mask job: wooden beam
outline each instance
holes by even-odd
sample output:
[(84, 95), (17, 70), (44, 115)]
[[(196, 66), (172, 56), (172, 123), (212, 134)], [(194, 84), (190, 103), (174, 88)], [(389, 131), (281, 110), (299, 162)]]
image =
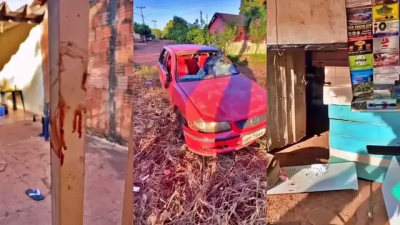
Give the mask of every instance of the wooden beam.
[(85, 128), (86, 100), (86, 90), (85, 86), (87, 74), (88, 54), (88, 30), (89, 0), (54, 0), (49, 2), (49, 37), (50, 43), (49, 47), (50, 73), (50, 97), (51, 161), (51, 174), (52, 185), (51, 189), (52, 203), (52, 225), (83, 225), (85, 152), (86, 148)]

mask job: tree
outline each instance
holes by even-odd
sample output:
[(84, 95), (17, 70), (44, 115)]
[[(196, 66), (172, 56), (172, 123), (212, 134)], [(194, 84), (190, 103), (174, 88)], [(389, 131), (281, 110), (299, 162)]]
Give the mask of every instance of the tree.
[(163, 38), (163, 31), (159, 29), (154, 28), (154, 29), (151, 30), (151, 32), (155, 37), (155, 38), (159, 39)]
[(146, 36), (150, 35), (152, 34), (151, 30), (149, 26), (145, 24), (140, 24), (136, 22), (134, 24), (134, 32), (141, 35)]
[(174, 16), (172, 22), (170, 20), (168, 23), (165, 30), (166, 36), (168, 39), (173, 40), (179, 43), (187, 43), (188, 41), (188, 37), (187, 35), (189, 31), (189, 24), (187, 21), (180, 17), (176, 16)]
[(242, 0), (240, 8), (240, 14), (244, 15), (245, 18), (244, 25), (247, 31), (249, 31), (249, 27), (252, 22), (253, 21), (261, 17), (261, 15), (264, 11), (266, 15), (266, 0)]
[(219, 48), (223, 51), (225, 52), (226, 48), (229, 43), (233, 41), (237, 34), (237, 26), (233, 24), (227, 24), (223, 31), (213, 34), (212, 34), (210, 38), (212, 43), (213, 43)]
[(164, 38), (168, 38), (168, 34), (170, 30), (174, 25), (174, 21), (172, 20), (170, 20), (166, 25), (164, 29), (163, 30), (163, 36)]
[(257, 53), (259, 45), (262, 41), (266, 40), (267, 34), (266, 14), (266, 9), (264, 8), (259, 8), (259, 18), (254, 20), (250, 22), (249, 29), (250, 36), (252, 37), (253, 42), (257, 44), (256, 51)]

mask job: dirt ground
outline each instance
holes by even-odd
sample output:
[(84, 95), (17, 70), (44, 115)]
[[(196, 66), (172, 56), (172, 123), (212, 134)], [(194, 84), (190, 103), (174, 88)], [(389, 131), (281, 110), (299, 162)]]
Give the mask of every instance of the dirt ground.
[[(269, 224), (292, 225), (326, 225), (330, 224), (339, 225), (389, 225), (382, 194), (381, 183), (359, 180), (359, 191), (348, 190), (344, 191), (310, 193), (279, 195), (269, 195), (267, 199), (268, 203), (267, 216)], [(315, 163), (326, 163), (329, 157), (329, 131), (317, 136), (313, 137), (305, 141), (287, 148), (275, 154), (277, 158), (282, 166), (292, 166), (307, 165)], [(368, 215), (371, 211), (372, 220)]]
[[(20, 112), (13, 113), (6, 118), (0, 116), (0, 160), (7, 162), (5, 170), (0, 172), (0, 225), (51, 225), (50, 164), (50, 144), (37, 135), (41, 132), (41, 123), (32, 123), (32, 116), (27, 116)], [(94, 138), (88, 137), (88, 147), (86, 155), (85, 188), (84, 224), (93, 225), (102, 225), (119, 224), (122, 214), (122, 202), (124, 190), (124, 185), (127, 149)], [(45, 200), (38, 202), (32, 200), (24, 192), (29, 188), (39, 188), (41, 193), (45, 195)]]
[(164, 46), (167, 45), (174, 44), (174, 42), (173, 41), (165, 40), (160, 40), (158, 41), (154, 41), (146, 43), (135, 43), (134, 48), (134, 63), (140, 65), (144, 65), (153, 66), (157, 65), (159, 56)]

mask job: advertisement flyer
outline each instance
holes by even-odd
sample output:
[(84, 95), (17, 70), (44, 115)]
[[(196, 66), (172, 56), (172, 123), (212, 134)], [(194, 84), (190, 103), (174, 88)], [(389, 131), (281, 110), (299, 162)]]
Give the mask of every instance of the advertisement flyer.
[(399, 53), (398, 51), (396, 52), (378, 53), (374, 53), (373, 55), (374, 67), (378, 67), (393, 66), (398, 66), (399, 64)]
[(398, 3), (394, 3), (396, 4), (391, 4), (375, 5), (372, 7), (373, 17), (373, 21), (376, 22), (387, 21), (394, 20), (398, 20), (399, 18), (399, 8)]
[(373, 54), (365, 54), (363, 55), (359, 55), (349, 56), (349, 61), (350, 69), (351, 71), (360, 70), (367, 70), (371, 69), (371, 71), (372, 71), (374, 63), (374, 59)]
[(372, 39), (367, 39), (369, 40), (350, 41), (349, 40), (348, 44), (349, 52), (348, 50), (349, 55), (353, 55), (368, 54), (372, 53), (373, 41)]
[(348, 26), (356, 25), (360, 25), (365, 24), (372, 23), (372, 11), (371, 7), (362, 7), (360, 8), (355, 8), (347, 9), (347, 22)]
[(396, 3), (399, 1), (397, 0), (372, 0), (372, 4), (374, 5), (383, 4), (387, 4)]
[(393, 36), (391, 37), (387, 37), (377, 38), (373, 39), (373, 47), (374, 53), (387, 53), (398, 52), (399, 50), (399, 37), (397, 36)]
[(400, 65), (399, 56), (400, 52), (399, 5), (398, 0), (372, 0), (370, 5), (365, 1), (346, 1), (348, 44), (348, 55), (351, 78), (353, 97), (351, 105), (353, 110), (395, 111), (400, 110)]
[(394, 21), (390, 21), (376, 22), (373, 23), (373, 35), (375, 38), (380, 37), (382, 37), (395, 36), (399, 34), (399, 21), (395, 20)]
[(346, 0), (346, 8), (351, 8), (363, 6), (367, 6), (371, 5), (373, 0)]
[(347, 27), (348, 33), (348, 37), (349, 41), (354, 41), (368, 39), (372, 39), (373, 37), (373, 30), (372, 23), (367, 23), (369, 24), (350, 25)]

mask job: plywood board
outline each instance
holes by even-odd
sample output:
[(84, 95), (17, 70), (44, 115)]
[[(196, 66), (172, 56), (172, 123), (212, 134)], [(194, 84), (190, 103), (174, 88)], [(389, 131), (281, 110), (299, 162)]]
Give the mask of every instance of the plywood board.
[(338, 43), (343, 43), (347, 42), (347, 29), (346, 16), (345, 1), (331, 0), (324, 0), (326, 1), (316, 0), (299, 1), (297, 0), (267, 0), (267, 45), (286, 44), (315, 44)]
[(344, 162), (346, 163), (324, 164), (317, 164), (305, 166), (285, 167), (283, 169), (289, 179), (281, 182), (267, 192), (268, 195), (279, 194), (299, 193), (341, 190), (345, 190), (349, 189), (358, 190), (358, 184), (356, 168), (354, 162)]

